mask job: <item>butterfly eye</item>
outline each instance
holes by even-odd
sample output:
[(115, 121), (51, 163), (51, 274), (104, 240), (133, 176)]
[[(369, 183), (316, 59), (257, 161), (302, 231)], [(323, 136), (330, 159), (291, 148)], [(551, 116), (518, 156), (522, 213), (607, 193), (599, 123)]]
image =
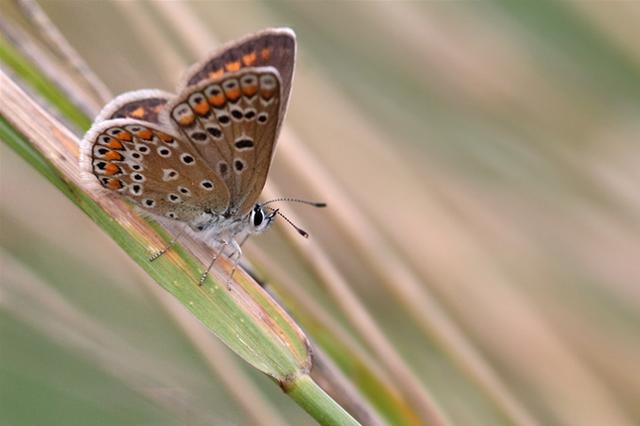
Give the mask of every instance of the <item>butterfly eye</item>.
[(262, 224), (264, 217), (263, 213), (262, 213), (261, 209), (257, 208), (252, 211), (252, 216), (251, 220), (253, 224), (254, 227), (258, 227)]

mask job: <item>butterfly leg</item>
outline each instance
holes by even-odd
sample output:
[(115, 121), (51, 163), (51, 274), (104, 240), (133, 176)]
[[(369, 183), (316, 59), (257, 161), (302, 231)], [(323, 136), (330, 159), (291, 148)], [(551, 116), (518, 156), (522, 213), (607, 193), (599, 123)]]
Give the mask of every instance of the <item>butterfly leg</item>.
[(250, 233), (246, 233), (242, 238), (238, 244), (241, 247), (247, 241), (251, 234)]
[(232, 258), (233, 262), (233, 265), (230, 276), (230, 281), (233, 280), (233, 276), (237, 268), (239, 262), (242, 257), (242, 250), (240, 245), (235, 239), (231, 239), (231, 246), (233, 250), (233, 252), (229, 257), (230, 261)]
[(160, 250), (154, 253), (149, 259), (150, 263), (156, 260), (164, 254), (174, 246), (178, 240), (184, 233), (187, 227), (188, 226), (184, 226), (180, 232), (173, 238), (170, 241), (167, 245)]
[(202, 286), (215, 262), (220, 255), (221, 255), (224, 250), (229, 244), (229, 242), (225, 240), (221, 240), (221, 245), (219, 249), (214, 256), (207, 268), (205, 272), (203, 272), (199, 280), (198, 285)]

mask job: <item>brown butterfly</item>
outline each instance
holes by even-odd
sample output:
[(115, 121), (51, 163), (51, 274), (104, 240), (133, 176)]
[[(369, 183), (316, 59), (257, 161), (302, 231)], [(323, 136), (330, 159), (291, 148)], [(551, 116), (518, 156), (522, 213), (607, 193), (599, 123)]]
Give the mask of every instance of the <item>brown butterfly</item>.
[[(264, 30), (224, 46), (217, 52), (191, 68), (179, 86), (177, 96), (160, 90), (141, 90), (122, 94), (105, 106), (81, 143), (81, 167), (99, 188), (125, 197), (159, 221), (172, 220), (186, 223), (185, 230), (213, 245), (220, 247), (207, 271), (227, 246), (231, 247), (234, 269), (241, 255), (240, 244), (249, 235), (262, 232), (268, 228), (279, 211), (265, 205), (274, 201), (297, 201), (320, 207), (325, 204), (286, 199), (273, 200), (262, 204), (256, 203), (266, 181), (278, 135), (285, 115), (291, 88), (296, 48), (294, 31), (285, 28)], [(154, 255), (152, 261), (168, 250), (181, 233), (167, 247)], [(206, 280), (206, 272), (201, 276), (200, 285)], [(296, 227), (305, 237), (307, 233)]]

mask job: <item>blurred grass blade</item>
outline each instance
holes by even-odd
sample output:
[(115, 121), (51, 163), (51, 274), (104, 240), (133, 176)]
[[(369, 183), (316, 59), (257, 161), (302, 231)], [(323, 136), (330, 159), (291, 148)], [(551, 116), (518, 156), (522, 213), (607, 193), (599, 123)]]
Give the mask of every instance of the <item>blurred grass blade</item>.
[[(369, 401), (386, 419), (390, 424), (407, 426), (423, 424), (413, 408), (401, 393), (398, 387), (382, 369), (380, 365), (350, 336), (336, 318), (324, 310), (317, 304), (312, 295), (299, 288), (293, 278), (264, 252), (249, 244), (246, 252), (258, 266), (258, 269), (268, 271), (269, 281), (272, 276), (279, 286), (273, 288), (274, 292), (285, 300), (288, 311), (297, 319), (318, 344), (345, 373), (362, 394), (366, 395)], [(314, 363), (312, 375), (323, 387), (327, 377), (318, 377), (323, 373), (317, 370), (323, 367), (318, 361), (318, 353), (314, 352)], [(339, 396), (332, 396), (338, 400)]]
[(306, 411), (327, 424), (358, 424), (308, 377), (311, 361), (306, 338), (300, 329), (276, 303), (252, 280), (245, 273), (235, 273), (237, 284), (228, 292), (223, 284), (230, 269), (228, 262), (220, 262), (221, 268), (212, 271), (211, 277), (203, 287), (196, 286), (195, 281), (201, 266), (192, 257), (182, 250), (173, 251), (152, 266), (147, 260), (149, 253), (163, 244), (151, 227), (131, 212), (127, 204), (119, 200), (94, 200), (81, 190), (81, 177), (78, 166), (78, 142), (74, 136), (38, 106), (2, 72), (0, 78), (0, 137), (17, 151), (115, 239), (118, 244), (164, 288), (171, 293), (235, 352), (257, 369), (275, 379), (283, 389), (293, 392), (292, 396)]
[(38, 72), (32, 68), (28, 62), (18, 54), (16, 50), (10, 45), (4, 36), (0, 36), (0, 61), (4, 63), (21, 76), (20, 77), (37, 91), (39, 95), (43, 97), (49, 102), (55, 105), (64, 117), (80, 129), (87, 129), (91, 124), (91, 120), (81, 113), (77, 109), (74, 105), (61, 95), (55, 86)]
[(94, 92), (94, 94), (102, 103), (106, 103), (113, 97), (106, 86), (93, 72), (82, 58), (77, 53), (60, 32), (57, 27), (53, 24), (37, 2), (33, 0), (19, 0), (18, 3), (21, 6), (28, 18), (32, 20), (45, 39), (55, 50), (59, 51), (64, 60), (68, 62), (78, 74), (80, 74)]

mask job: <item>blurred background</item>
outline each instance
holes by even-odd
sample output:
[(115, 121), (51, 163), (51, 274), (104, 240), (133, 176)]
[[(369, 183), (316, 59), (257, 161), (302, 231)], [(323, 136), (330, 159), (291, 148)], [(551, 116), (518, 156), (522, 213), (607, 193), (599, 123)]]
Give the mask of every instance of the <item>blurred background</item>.
[[(59, 1), (37, 2), (112, 94), (142, 88), (174, 89), (184, 69), (221, 43), (269, 26), (289, 26), (297, 33), (299, 52), (288, 114), (270, 177), (270, 189), (280, 194), (327, 201), (328, 210), (285, 207), (312, 236), (304, 245), (317, 248), (342, 278), (329, 280), (306, 253), (292, 245), (279, 228), (251, 240), (246, 257), (262, 266), (267, 283), (323, 352), (327, 353), (387, 424), (408, 424), (385, 409), (390, 402), (376, 400), (381, 382), (422, 425), (420, 401), (433, 400), (451, 424), (627, 425), (640, 423), (640, 111), (640, 3), (634, 2), (247, 2)], [(145, 283), (148, 278), (98, 227), (5, 145), (0, 143), (0, 276), (0, 424), (116, 424), (193, 425), (315, 424), (267, 378), (248, 367), (205, 332), (193, 337), (199, 327), (171, 300)], [(2, 22), (31, 36), (44, 52), (51, 47), (13, 0), (1, 0)], [(262, 422), (251, 416), (241, 396), (250, 395), (264, 413)], [(363, 379), (362, 364), (380, 381), (376, 385)]]

